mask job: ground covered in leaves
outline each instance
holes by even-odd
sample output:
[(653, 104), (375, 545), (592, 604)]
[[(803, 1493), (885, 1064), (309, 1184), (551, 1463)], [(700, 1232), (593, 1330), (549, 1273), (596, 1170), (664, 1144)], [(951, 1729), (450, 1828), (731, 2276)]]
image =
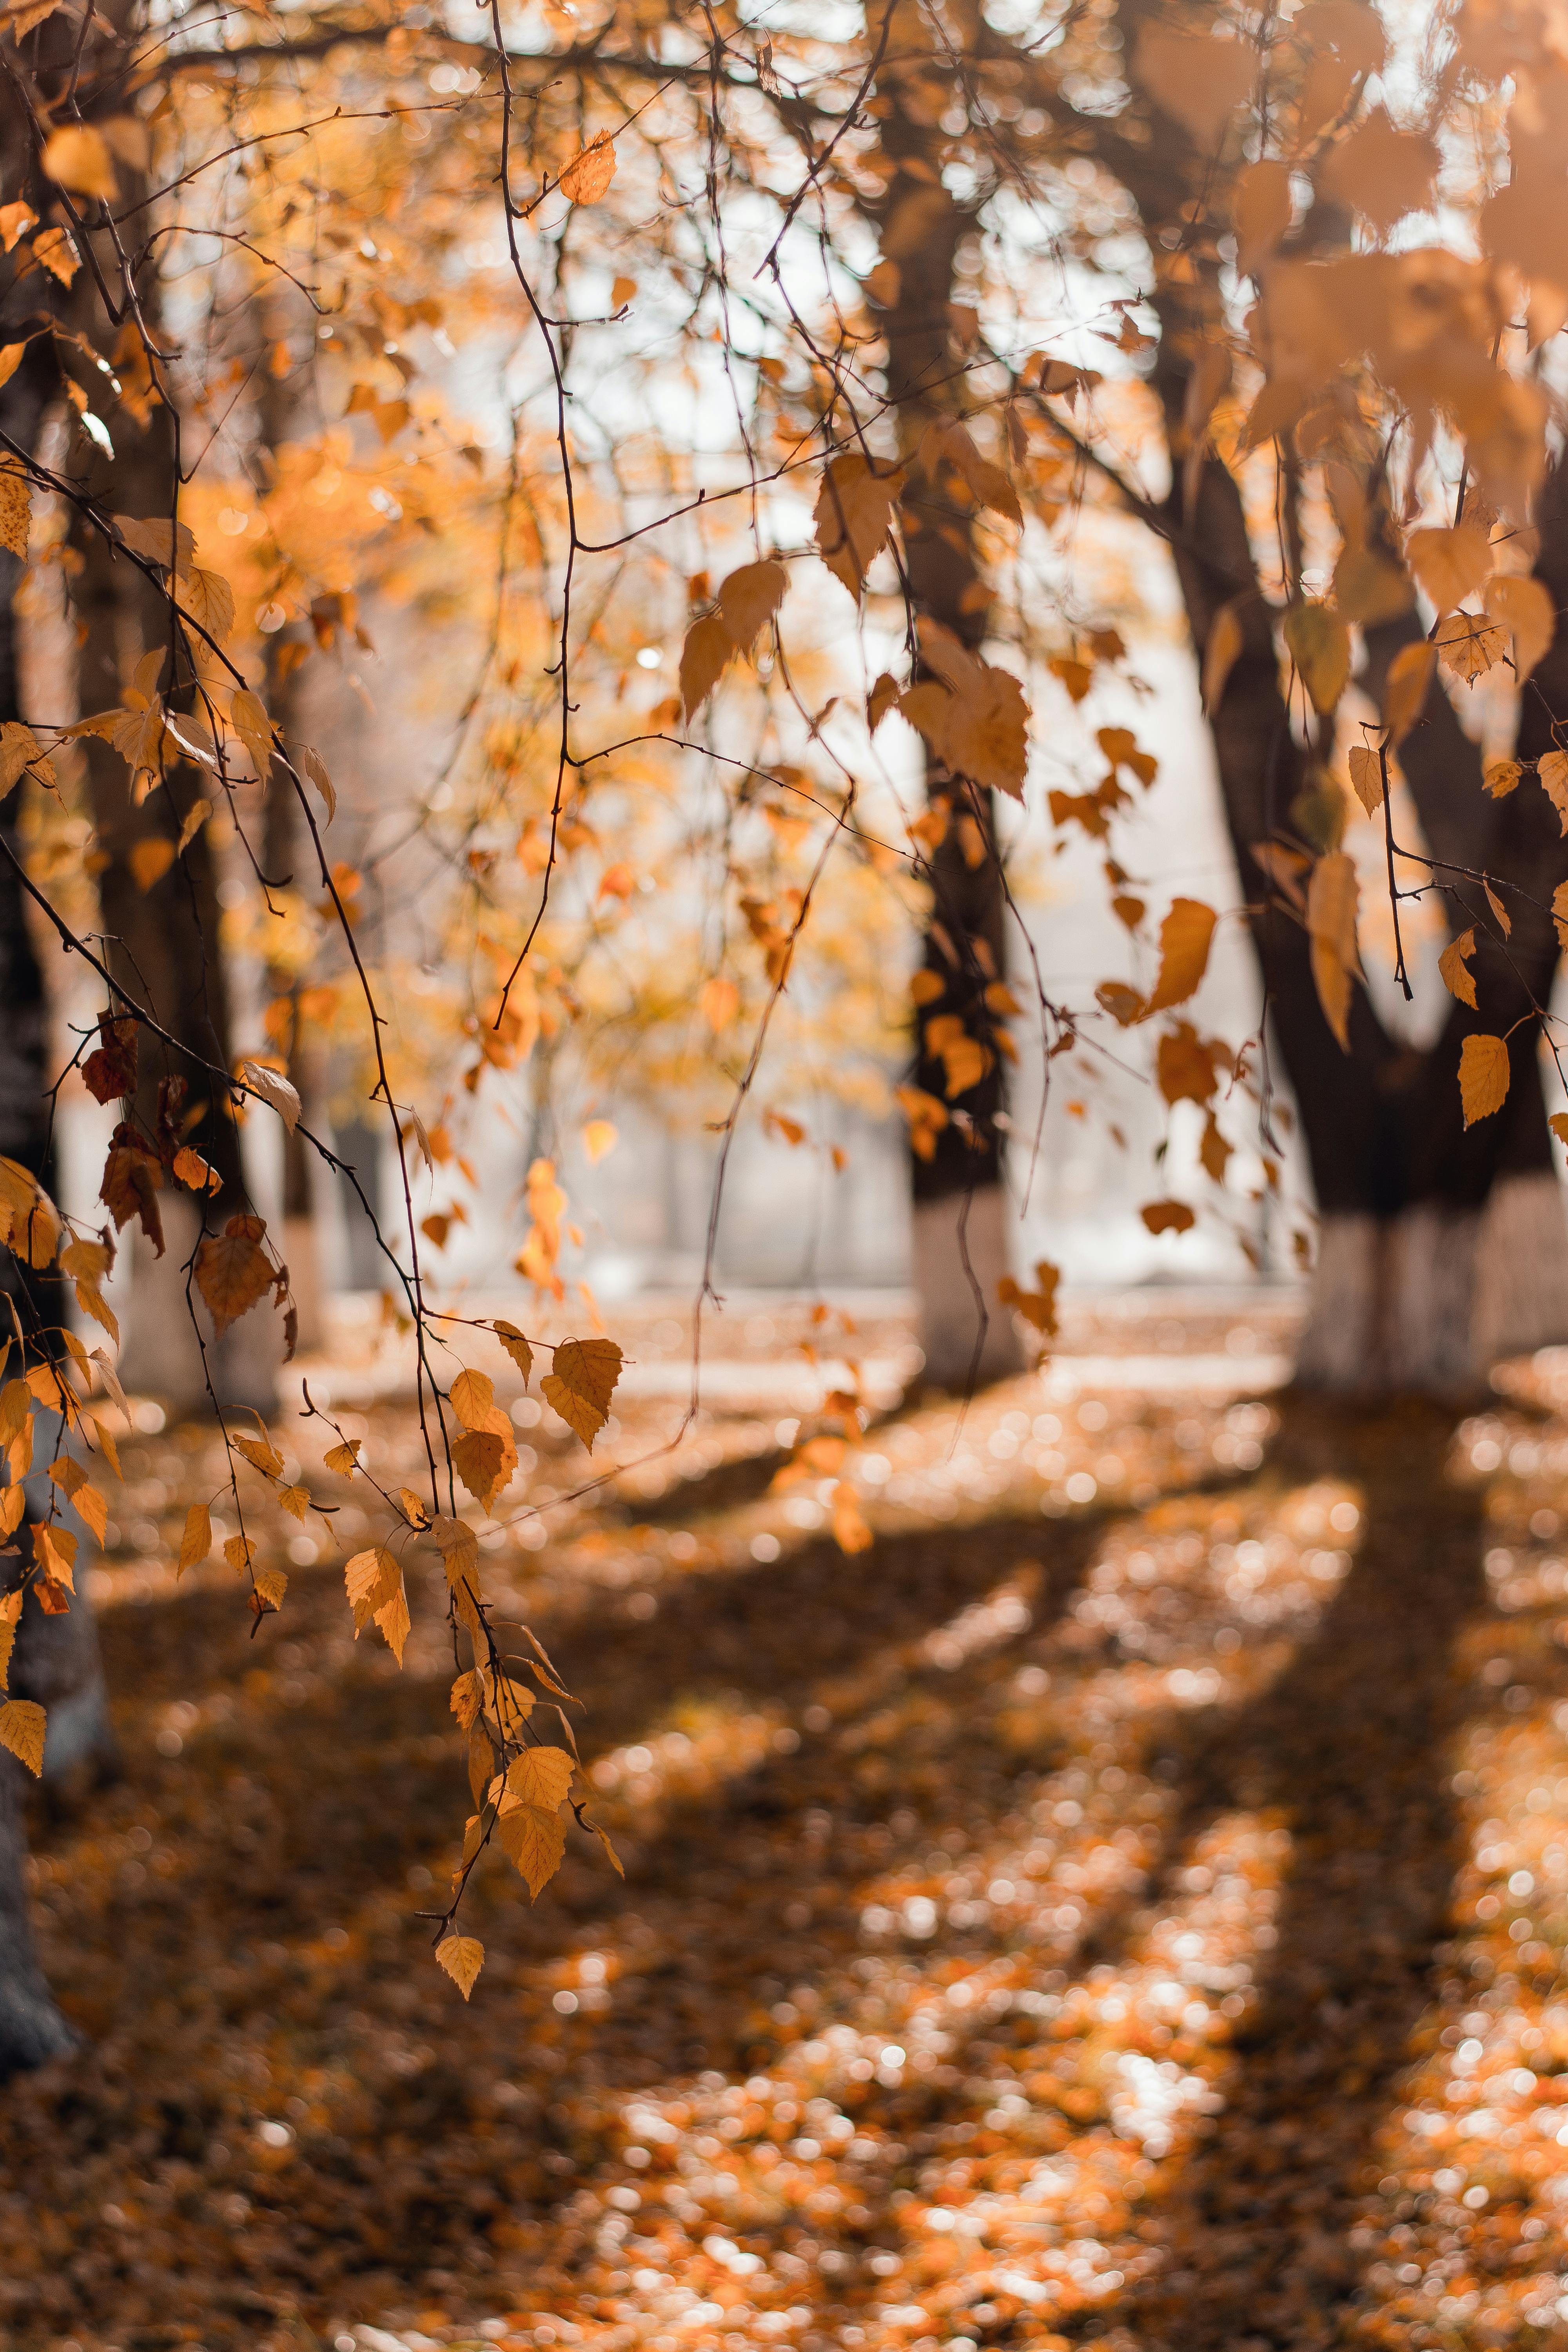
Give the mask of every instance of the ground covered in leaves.
[[(1471, 1417), (1359, 1413), (1248, 1394), (1224, 1331), (1165, 1323), (1150, 1341), (1108, 1327), (1079, 1338), (1103, 1377), (1087, 1390), (1067, 1366), (972, 1405), (897, 1406), (875, 1420), (853, 1469), (875, 1543), (847, 1559), (826, 1532), (826, 1487), (767, 1488), (794, 1428), (746, 1379), (682, 1443), (539, 1520), (482, 1526), (492, 1585), (537, 1627), (574, 1690), (595, 1803), (626, 1862), (624, 1885), (584, 1839), (536, 1907), (504, 1862), (480, 1878), (465, 1923), (489, 1951), (470, 2007), (432, 1966), (423, 1918), (453, 1868), (468, 1804), (434, 1559), (402, 1674), (376, 1641), (353, 1642), (340, 1565), (365, 1532), (306, 1423), (282, 1424), (313, 1492), (342, 1506), (334, 1545), (272, 1523), (289, 1592), (255, 1637), (230, 1571), (214, 1566), (176, 1586), (157, 1555), (216, 1475), (210, 1431), (147, 1429), (127, 1439), (111, 1551), (95, 1579), (126, 1771), (82, 1816), (37, 1826), (36, 1894), (47, 1969), (90, 2049), (5, 2092), (0, 2145), (0, 2340), (16, 2352), (311, 2347), (1105, 2347), (1107, 2352), (1568, 2346), (1568, 1434), (1549, 1365)], [(570, 1496), (584, 1459), (516, 1400), (533, 1499)], [(416, 1468), (413, 1419), (393, 1400), (351, 1416), (385, 1485)], [(672, 1417), (654, 1378), (627, 1390), (607, 1454), (632, 1465)], [(1201, 1370), (1122, 1384), (1106, 1364), (1136, 1345), (1198, 1351)]]

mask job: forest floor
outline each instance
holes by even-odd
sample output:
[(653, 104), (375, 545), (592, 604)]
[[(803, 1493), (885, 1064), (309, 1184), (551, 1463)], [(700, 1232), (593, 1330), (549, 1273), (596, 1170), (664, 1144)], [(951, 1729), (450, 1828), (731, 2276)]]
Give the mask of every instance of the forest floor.
[[(414, 1580), (415, 1631), (401, 1674), (378, 1639), (353, 1642), (340, 1565), (365, 1530), (306, 1423), (279, 1423), (314, 1492), (342, 1506), (335, 1549), (270, 1521), (289, 1594), (256, 1635), (230, 1570), (168, 1571), (186, 1502), (218, 1479), (211, 1430), (148, 1427), (126, 1438), (112, 1544), (93, 1578), (126, 1769), (82, 1814), (34, 1827), (44, 1959), (87, 2053), (6, 2088), (0, 2109), (0, 2340), (9, 2352), (476, 2346), (962, 2352), (971, 2347), (1199, 2352), (1568, 2345), (1568, 1372), (1542, 1366), (1466, 1419), (1415, 1408), (1378, 1416), (1266, 1393), (1289, 1319), (1158, 1309), (1153, 1320), (1079, 1315), (1058, 1368), (954, 1405), (892, 1406), (872, 1424), (855, 1473), (875, 1543), (846, 1558), (814, 1487), (768, 1491), (791, 1428), (760, 1374), (736, 1375), (684, 1442), (573, 1502), (583, 1454), (518, 1404), (531, 1494), (556, 1492), (546, 1531), (484, 1525), (488, 1585), (539, 1631), (571, 1689), (595, 1806), (626, 1864), (624, 1885), (584, 1838), (535, 1906), (507, 1864), (482, 1871), (466, 1921), (489, 1953), (469, 2006), (432, 1964), (426, 1919), (454, 1863), (468, 1803), (436, 1565)], [(384, 1484), (415, 1474), (413, 1415), (370, 1387), (352, 1420)], [(601, 1450), (631, 1465), (672, 1423), (676, 1381), (644, 1371)], [(762, 1362), (805, 1330), (782, 1310), (748, 1320), (728, 1362)], [(639, 1360), (679, 1363), (679, 1319), (649, 1322)], [(906, 1331), (858, 1335), (893, 1385)]]

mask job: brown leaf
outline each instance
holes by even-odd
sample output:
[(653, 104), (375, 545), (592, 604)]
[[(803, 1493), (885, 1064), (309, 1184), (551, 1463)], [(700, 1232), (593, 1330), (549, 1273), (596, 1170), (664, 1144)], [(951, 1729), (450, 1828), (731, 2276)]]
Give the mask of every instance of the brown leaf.
[(1218, 1058), (1214, 1045), (1203, 1040), (1190, 1023), (1178, 1021), (1159, 1041), (1156, 1057), (1156, 1078), (1161, 1094), (1167, 1104), (1187, 1099), (1207, 1105), (1217, 1085)]
[(494, 1402), (493, 1384), (487, 1375), (465, 1369), (452, 1381), (449, 1393), (451, 1404), (467, 1429), (475, 1430), (488, 1427)]
[(229, 1219), (221, 1236), (209, 1236), (201, 1243), (195, 1255), (195, 1272), (197, 1289), (213, 1315), (216, 1333), (218, 1337), (271, 1290), (277, 1276), (259, 1244), (267, 1228), (259, 1217), (241, 1215)]
[(27, 475), (20, 461), (8, 456), (0, 456), (0, 546), (26, 561), (27, 552), (30, 520), (30, 491)]
[(1160, 110), (1182, 125), (1200, 149), (1209, 152), (1218, 146), (1234, 110), (1249, 96), (1258, 80), (1258, 60), (1256, 51), (1243, 43), (1145, 23), (1140, 33), (1131, 66), (1132, 78)]
[(1232, 670), (1244, 647), (1244, 635), (1237, 608), (1237, 599), (1222, 605), (1213, 619), (1203, 657), (1202, 698), (1205, 709), (1211, 719), (1217, 713)]
[(735, 652), (735, 645), (723, 621), (715, 614), (697, 620), (686, 633), (679, 667), (679, 687), (686, 718), (689, 722), (712, 692), (725, 667)]
[(1181, 1233), (1190, 1230), (1195, 1223), (1194, 1212), (1185, 1202), (1169, 1199), (1143, 1205), (1139, 1213), (1151, 1234), (1159, 1234), (1168, 1231)]
[(1445, 623), (1443, 635), (1436, 641), (1436, 648), (1447, 670), (1468, 685), (1508, 657), (1508, 636), (1488, 613), (1476, 615), (1461, 613), (1454, 614)]
[(1351, 746), (1348, 755), (1348, 765), (1351, 782), (1368, 816), (1375, 815), (1384, 803), (1384, 794), (1382, 759), (1378, 751), (1363, 744)]
[(159, 1156), (130, 1123), (123, 1123), (115, 1129), (104, 1166), (100, 1196), (110, 1210), (117, 1229), (122, 1229), (132, 1217), (136, 1217), (159, 1257), (164, 1254), (164, 1243), (156, 1195), (163, 1183), (163, 1170)]
[(1354, 862), (1346, 853), (1337, 852), (1321, 856), (1314, 866), (1308, 889), (1307, 920), (1310, 940), (1310, 964), (1323, 1015), (1343, 1051), (1349, 1052), (1348, 1024), (1352, 980), (1361, 974), (1356, 930), (1358, 884)]
[(1231, 216), (1237, 245), (1237, 269), (1241, 277), (1255, 275), (1259, 264), (1268, 258), (1290, 226), (1293, 211), (1290, 166), (1280, 161), (1266, 160), (1249, 165), (1237, 176), (1232, 196)]
[(1434, 180), (1440, 159), (1436, 144), (1423, 133), (1396, 130), (1384, 107), (1376, 106), (1331, 153), (1317, 177), (1321, 190), (1362, 215), (1380, 236), (1385, 236), (1405, 214), (1429, 209)]
[(1524, 772), (1521, 763), (1512, 759), (1499, 759), (1488, 762), (1483, 772), (1483, 790), (1489, 796), (1500, 800), (1516, 789)]
[(1215, 911), (1205, 903), (1180, 898), (1174, 899), (1163, 923), (1160, 937), (1160, 965), (1153, 991), (1144, 1005), (1140, 1018), (1182, 1004), (1194, 994), (1204, 978), (1216, 920)]
[(506, 1443), (499, 1433), (487, 1429), (464, 1431), (452, 1444), (453, 1468), (470, 1494), (487, 1509), (500, 1482), (506, 1455)]
[(1539, 779), (1558, 814), (1563, 834), (1568, 835), (1568, 752), (1554, 751), (1541, 756), (1536, 766)]
[(832, 458), (825, 470), (814, 513), (815, 541), (825, 562), (855, 598), (858, 599), (865, 575), (889, 538), (893, 505), (904, 480), (900, 470), (878, 475), (864, 457), (852, 451)]
[(1458, 1078), (1466, 1129), (1501, 1109), (1510, 1087), (1510, 1069), (1508, 1047), (1502, 1037), (1483, 1034), (1470, 1034), (1463, 1041)]
[(785, 566), (773, 559), (748, 564), (729, 574), (720, 586), (716, 611), (736, 654), (748, 654), (761, 630), (773, 617), (784, 599), (789, 583)]
[(82, 1076), (89, 1091), (100, 1105), (134, 1095), (137, 1080), (138, 1025), (130, 1018), (113, 1018), (106, 1013), (100, 1020), (100, 1045), (82, 1064)]

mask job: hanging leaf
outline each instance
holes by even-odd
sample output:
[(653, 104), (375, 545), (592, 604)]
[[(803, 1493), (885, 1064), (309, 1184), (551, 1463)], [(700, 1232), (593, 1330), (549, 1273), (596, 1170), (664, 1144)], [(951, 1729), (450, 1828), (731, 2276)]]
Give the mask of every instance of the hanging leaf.
[(1322, 604), (1306, 603), (1292, 605), (1285, 615), (1282, 633), (1294, 663), (1316, 710), (1326, 717), (1335, 709), (1349, 678), (1351, 657), (1350, 632), (1344, 621)]
[(521, 1372), (525, 1384), (531, 1377), (533, 1359), (531, 1344), (521, 1331), (509, 1321), (498, 1319), (493, 1328), (506, 1352)]
[(107, 203), (114, 201), (118, 189), (118, 177), (109, 146), (100, 131), (89, 124), (73, 123), (56, 130), (46, 142), (40, 160), (47, 176), (73, 193), (97, 197)]
[(1523, 685), (1552, 645), (1556, 629), (1556, 614), (1550, 593), (1538, 578), (1511, 576), (1494, 580), (1489, 589), (1488, 606), (1492, 618), (1513, 634), (1516, 684)]
[(451, 1934), (442, 1939), (436, 1948), (436, 1960), (458, 1987), (466, 2001), (470, 1998), (473, 1987), (483, 1966), (485, 1948), (481, 1941), (476, 1938)]
[(1441, 617), (1447, 615), (1483, 585), (1492, 572), (1492, 557), (1486, 533), (1469, 525), (1448, 529), (1423, 529), (1410, 531), (1405, 545), (1405, 559), (1419, 585)]
[(467, 1429), (482, 1429), (487, 1427), (494, 1404), (494, 1385), (487, 1375), (466, 1370), (458, 1373), (452, 1383), (449, 1393), (451, 1404)]
[(26, 561), (27, 555), (30, 523), (30, 488), (26, 470), (19, 460), (7, 455), (0, 455), (0, 546)]
[(1388, 735), (1390, 748), (1396, 748), (1423, 713), (1435, 671), (1436, 656), (1434, 646), (1424, 640), (1403, 646), (1393, 657), (1386, 676), (1381, 720)]
[(1465, 1129), (1499, 1111), (1506, 1099), (1510, 1087), (1510, 1068), (1508, 1046), (1502, 1037), (1483, 1034), (1472, 1034), (1464, 1038), (1458, 1073)]
[(613, 139), (607, 131), (599, 133), (588, 146), (580, 152), (562, 172), (559, 188), (574, 205), (590, 205), (604, 199), (616, 173), (617, 159)]
[(785, 566), (774, 559), (748, 564), (729, 574), (719, 588), (717, 613), (736, 653), (748, 653), (759, 634), (781, 606), (789, 583)]
[(1539, 779), (1558, 814), (1563, 834), (1568, 835), (1568, 752), (1554, 751), (1542, 756), (1536, 765)]
[(1237, 239), (1237, 271), (1242, 277), (1256, 275), (1259, 265), (1268, 258), (1290, 226), (1293, 212), (1290, 166), (1282, 161), (1266, 160), (1250, 164), (1237, 174), (1232, 195), (1231, 218)]
[(240, 1062), (237, 1075), (243, 1085), (278, 1112), (289, 1132), (294, 1133), (303, 1108), (299, 1094), (288, 1078), (258, 1061), (247, 1059)]
[(216, 1333), (218, 1337), (268, 1293), (278, 1277), (259, 1245), (267, 1228), (259, 1217), (241, 1215), (229, 1219), (221, 1236), (209, 1236), (199, 1244), (194, 1262), (197, 1289), (213, 1315)]
[(1142, 1010), (1140, 1019), (1184, 1003), (1195, 992), (1205, 975), (1216, 921), (1215, 911), (1205, 903), (1184, 898), (1175, 898), (1162, 925), (1160, 936), (1160, 964), (1153, 991)]
[(542, 1392), (553, 1411), (573, 1429), (591, 1453), (595, 1439), (607, 1421), (611, 1401), (623, 1365), (622, 1350), (616, 1343), (605, 1339), (563, 1341), (553, 1351), (553, 1370), (542, 1379)]
[(858, 600), (868, 570), (889, 539), (894, 503), (904, 483), (901, 470), (879, 476), (861, 454), (851, 452), (834, 457), (825, 470), (813, 515), (816, 543), (826, 564)]
[(735, 649), (730, 632), (716, 614), (696, 620), (685, 636), (679, 668), (679, 687), (686, 719), (689, 721), (712, 691)]
[(1354, 745), (1349, 750), (1348, 761), (1350, 779), (1359, 800), (1369, 816), (1376, 815), (1384, 799), (1382, 760), (1377, 751), (1365, 745)]
[(1468, 967), (1476, 947), (1476, 932), (1472, 926), (1453, 940), (1439, 957), (1439, 972), (1446, 987), (1453, 997), (1471, 1009), (1477, 1009), (1476, 981)]
[(1348, 1025), (1352, 982), (1361, 972), (1356, 928), (1358, 884), (1354, 861), (1343, 852), (1334, 852), (1321, 857), (1313, 867), (1308, 891), (1307, 915), (1312, 973), (1323, 1014), (1342, 1051), (1349, 1052)]
[(8, 1699), (0, 1705), (0, 1745), (14, 1754), (35, 1777), (41, 1777), (47, 1726), (46, 1711), (42, 1706), (27, 1701)]

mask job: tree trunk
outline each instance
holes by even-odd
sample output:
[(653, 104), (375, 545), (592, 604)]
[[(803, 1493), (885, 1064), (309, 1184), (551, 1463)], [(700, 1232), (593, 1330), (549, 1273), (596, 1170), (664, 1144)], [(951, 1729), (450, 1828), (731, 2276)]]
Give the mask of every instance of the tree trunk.
[[(1007, 910), (992, 794), (954, 778), (934, 755), (927, 755), (928, 803), (947, 814), (946, 830), (930, 857), (931, 904), (921, 961), (940, 990), (916, 1010), (921, 1034), (912, 1076), (918, 1087), (946, 1104), (950, 1116), (928, 1157), (911, 1150), (913, 1266), (925, 1380), (935, 1386), (961, 1391), (1023, 1370), (1024, 1357), (1014, 1317), (998, 1302), (998, 1285), (1010, 1271), (1003, 1147), (1006, 1095), (1004, 1062), (985, 991), (1005, 976)], [(921, 445), (929, 426), (955, 413), (950, 313), (958, 247), (973, 223), (940, 184), (942, 139), (921, 87), (906, 79), (895, 81), (882, 121), (882, 146), (894, 167), (883, 209), (882, 251), (900, 277), (886, 314), (887, 385), (910, 478), (900, 499), (911, 621), (934, 620), (973, 650), (985, 638), (989, 603), (973, 547), (973, 508), (942, 465), (922, 459)], [(946, 1067), (924, 1045), (924, 1024), (942, 1014), (956, 1015), (989, 1057), (980, 1082), (949, 1098)]]
[[(99, 877), (107, 959), (119, 984), (201, 1062), (233, 1068), (229, 1001), (219, 946), (220, 907), (215, 856), (205, 824), (150, 887), (138, 879), (132, 858), (145, 845), (174, 848), (203, 787), (192, 766), (170, 766), (161, 782), (138, 804), (126, 763), (110, 745), (89, 737), (84, 746), (96, 836), (107, 862)], [(196, 1064), (142, 1033), (137, 1110), (149, 1130), (155, 1129), (160, 1084), (185, 1081), (188, 1139), (220, 1174), (221, 1190), (199, 1206), (189, 1193), (168, 1189), (160, 1195), (167, 1247), (161, 1257), (137, 1227), (131, 1229), (132, 1283), (121, 1368), (125, 1384), (159, 1394), (178, 1412), (203, 1412), (212, 1404), (275, 1409), (279, 1318), (260, 1311), (244, 1316), (218, 1341), (186, 1273), (199, 1237), (248, 1207), (238, 1135), (226, 1088), (205, 1076)], [(83, 633), (79, 659), (79, 698), (85, 712), (118, 705), (142, 656), (172, 643), (168, 597), (93, 530), (77, 533), (84, 565), (74, 593)], [(77, 479), (107, 509), (149, 520), (174, 514), (177, 483), (174, 425), (165, 406), (153, 404), (143, 425), (122, 404), (113, 418), (118, 456), (111, 463), (82, 435), (74, 451)], [(177, 707), (188, 700), (188, 679), (172, 677), (167, 656), (162, 683)], [(95, 299), (85, 269), (74, 289), (89, 303)]]

